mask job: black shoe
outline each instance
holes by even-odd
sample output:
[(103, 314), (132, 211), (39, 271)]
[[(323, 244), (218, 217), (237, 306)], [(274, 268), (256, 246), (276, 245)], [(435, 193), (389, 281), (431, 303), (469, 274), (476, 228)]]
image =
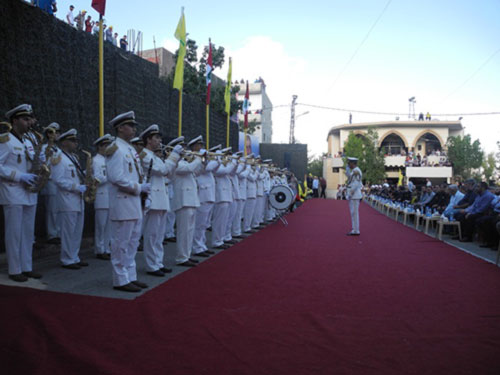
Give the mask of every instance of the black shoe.
[(193, 263), (199, 263), (199, 260), (198, 260), (191, 258), (188, 260)]
[(136, 281), (132, 281), (131, 283), (136, 286), (143, 289), (148, 288), (148, 285), (142, 282), (135, 280)]
[(110, 254), (96, 254), (96, 258), (98, 259), (105, 260), (110, 260)]
[(9, 278), (14, 281), (19, 282), (24, 282), (28, 281), (28, 277), (22, 273), (20, 274), (9, 275)]
[(27, 277), (30, 278), (38, 279), (42, 278), (42, 275), (38, 273), (31, 271), (27, 272), (23, 272), (22, 274)]
[(462, 242), (472, 242), (472, 239), (467, 237), (464, 237), (458, 241)]
[(127, 284), (122, 286), (114, 286), (113, 289), (127, 292), (131, 292), (136, 293), (141, 291), (141, 288), (138, 287), (132, 283)]
[(209, 257), (209, 255), (204, 252), (200, 252), (202, 253), (193, 254), (193, 256), (200, 257)]
[(172, 271), (172, 269), (164, 267), (160, 268), (160, 270), (161, 271), (166, 274), (167, 273), (171, 273)]
[(205, 253), (211, 255), (215, 254), (215, 252), (211, 250), (206, 250)]
[(170, 237), (172, 238), (168, 238), (167, 241), (169, 242), (173, 242), (173, 243), (177, 242), (176, 239), (176, 237)]
[(60, 238), (55, 237), (57, 238), (52, 238), (48, 240), (47, 241), (48, 244), (53, 244), (57, 245), (61, 244), (61, 242)]
[(194, 263), (188, 260), (189, 261), (182, 262), (184, 263), (177, 264), (177, 266), (188, 267), (195, 267), (196, 265), (196, 263)]
[(160, 277), (162, 277), (166, 274), (160, 270), (155, 270), (157, 271), (148, 271), (147, 274), (150, 275)]
[(138, 252), (142, 252), (143, 250), (143, 245), (141, 244), (139, 244), (137, 250)]
[(88, 263), (84, 261), (81, 261), (77, 263), (80, 267), (86, 267), (90, 265)]
[(62, 265), (62, 269), (63, 268), (74, 270), (78, 270), (82, 267), (78, 264), (80, 263), (72, 263), (74, 264)]
[(482, 244), (478, 247), (483, 248), (490, 248), (494, 247), (494, 244)]
[(460, 239), (459, 236), (454, 236), (450, 238), (453, 240), (459, 240)]

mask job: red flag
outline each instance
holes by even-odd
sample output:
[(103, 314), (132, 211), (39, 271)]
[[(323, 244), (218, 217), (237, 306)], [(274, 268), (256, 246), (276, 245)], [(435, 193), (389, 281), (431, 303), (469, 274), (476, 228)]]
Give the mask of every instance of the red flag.
[(211, 42), (209, 38), (209, 54), (206, 67), (206, 81), (207, 87), (206, 104), (209, 105), (210, 103), (211, 81), (211, 74), (213, 69), (212, 56), (212, 51)]
[(92, 2), (91, 6), (102, 16), (104, 16), (105, 12), (106, 0), (92, 0)]
[(245, 96), (242, 107), (244, 116), (244, 128), (247, 129), (248, 127), (248, 122), (249, 102), (249, 88), (248, 81), (246, 81), (246, 91)]

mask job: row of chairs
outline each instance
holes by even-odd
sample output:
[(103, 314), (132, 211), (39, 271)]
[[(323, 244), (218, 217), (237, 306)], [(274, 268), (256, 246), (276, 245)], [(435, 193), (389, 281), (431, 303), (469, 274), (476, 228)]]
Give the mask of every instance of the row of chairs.
[[(459, 221), (446, 221), (441, 218), (441, 216), (427, 216), (421, 213), (409, 212), (399, 207), (378, 200), (371, 196), (366, 196), (365, 199), (370, 205), (380, 212), (393, 219), (399, 221), (402, 215), (402, 221), (404, 225), (410, 225), (410, 219), (413, 219), (413, 225), (415, 229), (423, 232), (428, 235), (431, 228), (435, 227), (434, 237), (442, 241), (443, 229), (446, 227), (452, 227), (458, 234), (459, 239), (462, 239), (461, 225)], [(500, 261), (500, 243), (499, 245), (495, 265), (499, 265)]]

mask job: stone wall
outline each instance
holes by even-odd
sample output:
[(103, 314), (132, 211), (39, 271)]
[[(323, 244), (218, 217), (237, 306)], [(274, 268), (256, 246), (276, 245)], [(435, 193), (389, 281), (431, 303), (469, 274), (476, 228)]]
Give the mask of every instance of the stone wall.
[(298, 180), (303, 181), (304, 177), (307, 172), (307, 144), (282, 144), (260, 143), (260, 154), (263, 159), (271, 159), (281, 168), (285, 167), (294, 173)]

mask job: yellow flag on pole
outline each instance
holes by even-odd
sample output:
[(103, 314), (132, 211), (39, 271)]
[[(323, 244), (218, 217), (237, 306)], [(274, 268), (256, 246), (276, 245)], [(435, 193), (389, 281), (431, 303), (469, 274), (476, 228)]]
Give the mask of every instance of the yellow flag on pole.
[(178, 55), (175, 72), (173, 87), (181, 91), (183, 87), (184, 60), (186, 53), (186, 30), (184, 12), (184, 8), (182, 8), (181, 18), (180, 19), (176, 30), (174, 34), (175, 38), (179, 40), (179, 46)]
[(403, 186), (403, 181), (404, 177), (402, 173), (401, 169), (399, 169), (398, 179), (398, 183), (397, 186)]
[(232, 70), (232, 60), (233, 59), (229, 58), (229, 65), (227, 79), (227, 83), (226, 85), (224, 98), (225, 100), (225, 112), (229, 114), (230, 112), (230, 108), (231, 90)]

